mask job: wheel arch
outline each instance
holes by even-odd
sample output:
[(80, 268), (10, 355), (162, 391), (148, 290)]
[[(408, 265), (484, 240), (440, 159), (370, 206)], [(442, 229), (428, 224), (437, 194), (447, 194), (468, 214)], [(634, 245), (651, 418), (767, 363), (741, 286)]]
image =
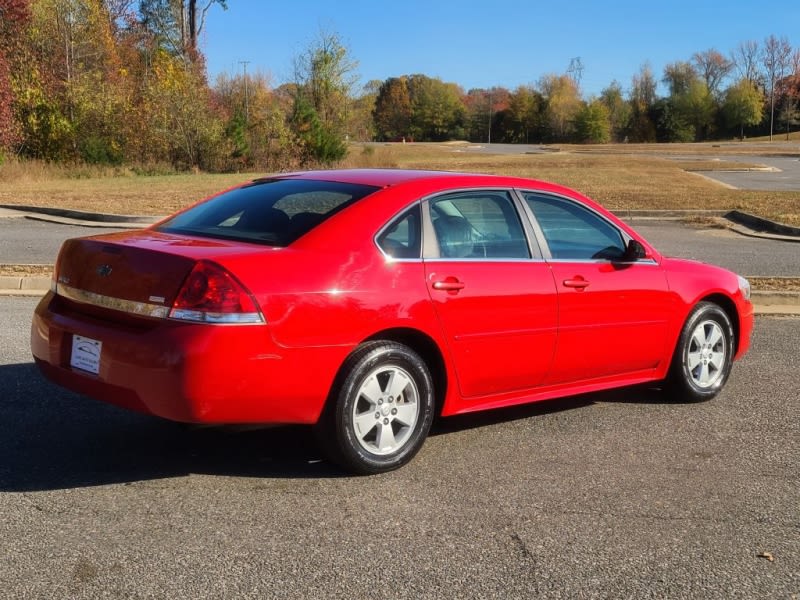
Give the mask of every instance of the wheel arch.
[(726, 314), (730, 320), (734, 336), (734, 350), (733, 355), (737, 355), (740, 344), (740, 322), (738, 310), (734, 301), (729, 297), (723, 294), (712, 294), (699, 299), (698, 302), (710, 302), (719, 306)]
[(390, 328), (375, 333), (362, 342), (367, 342), (381, 340), (393, 341), (405, 345), (417, 353), (427, 365), (433, 381), (435, 398), (436, 416), (440, 415), (443, 407), (447, 392), (448, 380), (444, 357), (437, 343), (430, 336), (419, 330), (411, 328)]

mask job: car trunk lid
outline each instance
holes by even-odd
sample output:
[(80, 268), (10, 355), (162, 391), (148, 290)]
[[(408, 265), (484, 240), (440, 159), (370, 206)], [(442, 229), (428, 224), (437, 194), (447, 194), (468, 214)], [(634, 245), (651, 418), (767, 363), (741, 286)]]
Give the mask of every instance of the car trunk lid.
[(255, 251), (260, 252), (261, 248), (243, 249), (242, 243), (223, 240), (193, 238), (185, 236), (146, 230), (72, 239), (63, 243), (57, 266), (56, 282), (58, 294), (79, 303), (148, 316), (165, 317), (187, 278), (198, 261)]

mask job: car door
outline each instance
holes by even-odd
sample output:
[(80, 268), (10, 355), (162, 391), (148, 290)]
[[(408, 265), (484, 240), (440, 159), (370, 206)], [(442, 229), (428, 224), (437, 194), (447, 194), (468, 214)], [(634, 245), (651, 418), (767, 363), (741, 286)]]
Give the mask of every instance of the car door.
[(546, 380), (547, 385), (609, 377), (628, 376), (639, 372), (647, 373), (656, 368), (664, 356), (668, 320), (673, 302), (664, 272), (655, 260), (646, 258), (631, 260), (625, 257), (629, 236), (605, 217), (576, 201), (555, 195), (533, 192), (523, 192), (523, 196), (534, 217), (534, 225), (542, 241), (543, 252), (552, 269), (558, 293), (558, 322), (559, 336), (553, 366)]
[(550, 269), (526, 234), (518, 211), (521, 206), (509, 190), (480, 190), (451, 193), (432, 198), (424, 203), (426, 218), (425, 268), (429, 293), (442, 326), (455, 367), (462, 397), (473, 398), (531, 388), (541, 384), (546, 377), (553, 359), (556, 337), (557, 302), (555, 285)]

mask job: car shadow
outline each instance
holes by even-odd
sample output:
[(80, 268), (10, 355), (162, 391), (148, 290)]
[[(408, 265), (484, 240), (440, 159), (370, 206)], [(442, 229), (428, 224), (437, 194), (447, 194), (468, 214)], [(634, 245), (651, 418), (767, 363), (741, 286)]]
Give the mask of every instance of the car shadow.
[[(205, 427), (180, 424), (123, 410), (65, 390), (45, 380), (33, 363), (0, 365), (0, 491), (13, 492), (61, 489), (133, 482), (200, 474), (269, 478), (335, 478), (349, 475), (323, 460), (309, 427), (285, 426), (266, 428), (242, 427)], [(575, 409), (597, 402), (657, 402), (659, 396), (640, 388), (625, 389), (439, 419), (431, 435), (441, 435), (451, 432)]]
[(660, 389), (649, 386), (632, 386), (630, 387), (576, 395), (550, 400), (518, 405), (516, 406), (447, 417), (436, 422), (431, 435), (445, 434), (451, 432), (476, 428), (578, 409), (598, 403), (674, 404)]
[(47, 381), (32, 363), (0, 366), (0, 491), (32, 491), (94, 486), (184, 476), (197, 473), (247, 477), (314, 478), (340, 477), (347, 474), (322, 460), (309, 427), (287, 426), (270, 428), (204, 427), (181, 424), (120, 409), (65, 390)]

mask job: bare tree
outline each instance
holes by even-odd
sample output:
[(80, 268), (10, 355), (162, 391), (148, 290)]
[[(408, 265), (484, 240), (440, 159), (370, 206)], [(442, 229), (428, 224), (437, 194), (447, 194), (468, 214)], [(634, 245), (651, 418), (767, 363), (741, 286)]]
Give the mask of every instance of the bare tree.
[(731, 71), (734, 65), (733, 61), (728, 59), (715, 49), (713, 48), (702, 52), (695, 53), (692, 58), (696, 66), (697, 72), (704, 80), (710, 92), (716, 96), (720, 94), (720, 84)]
[(219, 4), (225, 10), (227, 10), (227, 0), (206, 0), (205, 4), (198, 8), (197, 4), (197, 0), (187, 0), (184, 9), (185, 19), (188, 20), (188, 36), (188, 40), (184, 36), (184, 40), (188, 41), (188, 46), (190, 54), (197, 55), (197, 48), (198, 38), (204, 29), (207, 13), (213, 4)]
[(731, 59), (737, 70), (739, 79), (746, 79), (754, 84), (760, 83), (759, 69), (758, 66), (760, 50), (757, 41), (751, 40), (749, 41), (741, 42), (731, 54)]
[(771, 34), (765, 41), (761, 57), (762, 63), (766, 77), (766, 80), (769, 85), (770, 105), (770, 142), (773, 138), (775, 103), (775, 86), (785, 75), (790, 65), (791, 61), (792, 48), (786, 37), (777, 38)]
[(677, 61), (672, 63), (667, 64), (664, 69), (664, 76), (661, 81), (669, 87), (670, 95), (675, 96), (685, 95), (689, 90), (693, 82), (697, 80), (698, 74), (694, 67), (688, 62), (684, 61)]

